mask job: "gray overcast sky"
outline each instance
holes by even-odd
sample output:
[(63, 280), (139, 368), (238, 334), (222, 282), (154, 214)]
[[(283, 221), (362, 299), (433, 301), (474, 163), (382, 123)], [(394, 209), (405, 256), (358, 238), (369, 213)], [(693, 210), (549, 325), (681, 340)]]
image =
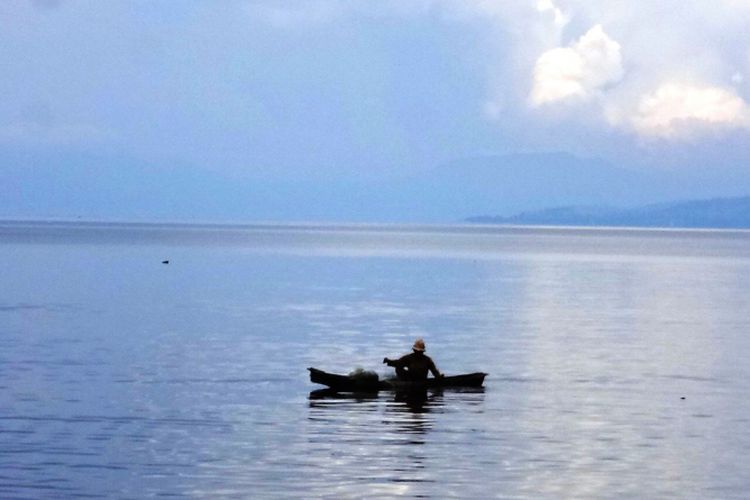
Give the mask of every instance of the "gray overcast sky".
[[(285, 182), (316, 182), (389, 178), (428, 172), (447, 162), (489, 154), (562, 152), (622, 167), (671, 170), (672, 175), (711, 169), (703, 175), (750, 179), (750, 0), (668, 0), (629, 2), (614, 0), (317, 0), (295, 1), (249, 0), (197, 1), (4, 0), (0, 5), (0, 151), (46, 158), (91, 156), (116, 159), (117, 169), (128, 169), (128, 162), (155, 169), (183, 167), (207, 170), (222, 178)], [(25, 183), (26, 173), (0, 165), (11, 182)], [(4, 213), (14, 215), (14, 206), (3, 206)]]

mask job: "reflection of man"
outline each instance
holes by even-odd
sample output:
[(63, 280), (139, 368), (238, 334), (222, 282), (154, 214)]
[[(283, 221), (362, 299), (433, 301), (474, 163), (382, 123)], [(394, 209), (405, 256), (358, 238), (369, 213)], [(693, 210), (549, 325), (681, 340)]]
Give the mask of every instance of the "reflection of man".
[(395, 368), (397, 376), (402, 380), (413, 381), (423, 381), (427, 379), (428, 371), (432, 373), (434, 377), (440, 377), (442, 376), (436, 367), (432, 359), (424, 353), (425, 349), (425, 342), (421, 339), (417, 339), (414, 343), (412, 353), (403, 356), (395, 361), (388, 358), (384, 358), (383, 363)]

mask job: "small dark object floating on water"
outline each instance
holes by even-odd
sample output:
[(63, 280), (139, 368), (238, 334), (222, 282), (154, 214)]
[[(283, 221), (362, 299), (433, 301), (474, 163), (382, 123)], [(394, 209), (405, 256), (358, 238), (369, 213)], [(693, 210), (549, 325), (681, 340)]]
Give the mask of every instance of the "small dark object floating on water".
[(165, 260), (160, 263), (164, 264), (169, 264), (169, 260)]
[(356, 377), (329, 373), (315, 368), (307, 368), (310, 372), (310, 380), (315, 383), (325, 385), (336, 391), (345, 392), (370, 392), (404, 390), (452, 387), (481, 387), (487, 374), (482, 372), (435, 378), (429, 378), (423, 382), (419, 381), (412, 382), (397, 380), (379, 380), (378, 376)]

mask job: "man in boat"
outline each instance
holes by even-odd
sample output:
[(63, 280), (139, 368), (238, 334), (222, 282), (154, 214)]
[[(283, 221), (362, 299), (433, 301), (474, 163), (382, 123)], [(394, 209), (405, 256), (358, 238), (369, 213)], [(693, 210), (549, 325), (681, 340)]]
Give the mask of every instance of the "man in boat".
[(424, 353), (425, 349), (425, 344), (422, 338), (415, 340), (412, 350), (412, 353), (405, 355), (395, 361), (388, 358), (384, 358), (383, 363), (395, 368), (398, 378), (407, 381), (423, 381), (427, 379), (428, 371), (432, 373), (435, 378), (444, 376), (440, 373), (432, 359)]

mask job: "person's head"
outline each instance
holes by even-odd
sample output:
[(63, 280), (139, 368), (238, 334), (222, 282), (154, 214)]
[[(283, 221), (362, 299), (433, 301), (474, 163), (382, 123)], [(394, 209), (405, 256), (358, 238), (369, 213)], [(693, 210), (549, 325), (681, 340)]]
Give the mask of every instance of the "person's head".
[(424, 353), (425, 349), (426, 349), (424, 340), (420, 338), (418, 338), (414, 343), (413, 348), (412, 348), (414, 352), (420, 353)]

